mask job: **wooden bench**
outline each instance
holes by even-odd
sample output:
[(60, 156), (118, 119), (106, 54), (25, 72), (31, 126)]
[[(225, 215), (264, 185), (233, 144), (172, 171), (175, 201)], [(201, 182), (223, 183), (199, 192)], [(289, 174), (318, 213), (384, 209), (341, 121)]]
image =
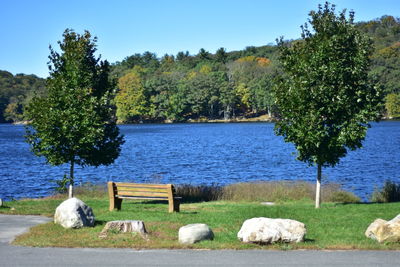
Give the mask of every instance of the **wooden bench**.
[(173, 184), (144, 184), (130, 183), (108, 182), (109, 204), (110, 202), (109, 210), (111, 211), (115, 209), (121, 210), (122, 199), (132, 199), (155, 200), (168, 200), (169, 206), (169, 212), (179, 212), (180, 206), (180, 201), (181, 197), (175, 196), (175, 190)]

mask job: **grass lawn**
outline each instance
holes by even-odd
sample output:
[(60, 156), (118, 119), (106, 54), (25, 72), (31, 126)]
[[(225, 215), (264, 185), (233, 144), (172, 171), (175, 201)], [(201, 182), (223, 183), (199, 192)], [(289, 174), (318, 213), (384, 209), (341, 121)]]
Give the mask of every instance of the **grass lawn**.
[[(400, 249), (400, 243), (380, 244), (365, 237), (364, 233), (369, 224), (377, 218), (388, 220), (400, 213), (400, 203), (372, 204), (346, 204), (324, 203), (320, 209), (315, 209), (313, 203), (308, 200), (280, 203), (273, 206), (262, 205), (258, 202), (244, 202), (218, 201), (181, 204), (181, 212), (170, 214), (166, 203), (137, 202), (124, 200), (121, 211), (108, 212), (108, 199), (104, 197), (78, 197), (93, 208), (96, 218), (96, 227), (79, 229), (65, 229), (53, 222), (33, 227), (30, 232), (18, 237), (14, 242), (15, 245), (33, 246), (80, 247), (110, 247), (144, 249), (164, 248), (223, 249)], [(244, 220), (255, 217), (284, 218), (294, 219), (305, 223), (307, 230), (305, 243), (291, 244), (260, 245), (256, 244), (242, 244), (237, 238), (237, 234)], [(15, 214), (26, 214), (52, 216), (56, 208), (64, 199), (48, 198), (44, 199), (14, 201), (5, 203), (6, 207), (0, 207), (0, 213)], [(214, 241), (206, 241), (192, 245), (181, 245), (178, 241), (178, 231), (180, 227), (192, 223), (207, 223), (216, 235)], [(105, 238), (98, 238), (99, 234), (107, 222), (114, 220), (143, 220), (149, 233), (148, 240), (144, 240), (140, 235), (111, 233)]]

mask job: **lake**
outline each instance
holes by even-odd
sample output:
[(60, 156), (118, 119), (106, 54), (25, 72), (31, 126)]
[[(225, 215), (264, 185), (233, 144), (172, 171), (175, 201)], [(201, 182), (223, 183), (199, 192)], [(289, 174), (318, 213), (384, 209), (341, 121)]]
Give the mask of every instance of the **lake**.
[[(222, 185), (241, 182), (263, 181), (302, 180), (314, 183), (316, 175), (316, 167), (308, 167), (305, 163), (297, 161), (295, 156), (296, 152), (292, 144), (284, 142), (282, 137), (275, 136), (273, 131), (274, 123), (238, 123), (196, 124), (157, 124), (123, 125), (119, 127), (125, 136), (125, 143), (120, 156), (113, 165), (109, 166), (77, 168), (75, 173), (77, 185), (87, 182), (104, 184), (108, 181), (120, 181), (144, 183), (203, 184), (215, 184)], [(374, 188), (382, 186), (387, 178), (400, 184), (400, 121), (384, 121), (379, 123), (372, 123), (373, 127), (369, 129), (362, 149), (351, 151), (335, 168), (323, 168), (323, 183), (338, 183), (346, 189), (367, 200)], [(24, 140), (25, 127), (4, 124), (0, 126), (0, 178), (0, 198), (5, 199), (48, 196), (54, 192), (55, 180), (61, 179), (69, 170), (68, 165), (53, 167), (45, 164), (45, 159), (33, 156)]]

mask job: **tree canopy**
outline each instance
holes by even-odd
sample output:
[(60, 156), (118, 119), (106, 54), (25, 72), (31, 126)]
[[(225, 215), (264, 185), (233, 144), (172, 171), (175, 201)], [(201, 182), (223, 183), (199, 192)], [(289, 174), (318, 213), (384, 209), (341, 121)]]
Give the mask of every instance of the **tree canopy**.
[(74, 163), (83, 166), (89, 165), (95, 166), (112, 164), (119, 155), (123, 139), (116, 124), (115, 109), (112, 103), (114, 86), (108, 77), (110, 70), (108, 62), (95, 57), (96, 45), (96, 38), (91, 38), (90, 33), (86, 31), (83, 35), (78, 34), (68, 28), (63, 35), (63, 41), (59, 42), (61, 54), (50, 47), (50, 60), (49, 64), (50, 76), (47, 80), (47, 97), (34, 97), (27, 107), (27, 114), (30, 124), (27, 128), (26, 138), (36, 156), (44, 156), (49, 164), (53, 165), (70, 164), (70, 186), (74, 184)]
[(276, 102), (281, 118), (276, 124), (276, 133), (283, 136), (286, 142), (293, 142), (298, 152), (298, 159), (318, 167), (316, 206), (319, 207), (320, 196), (318, 187), (321, 179), (321, 166), (335, 166), (346, 154), (348, 149), (353, 150), (361, 147), (371, 120), (377, 120), (380, 114), (383, 94), (368, 76), (370, 65), (370, 57), (373, 51), (371, 40), (357, 29), (354, 24), (354, 12), (350, 12), (348, 17), (345, 10), (336, 15), (335, 6), (327, 3), (323, 6), (319, 6), (318, 11), (311, 11), (309, 23), (313, 30), (308, 30), (308, 23), (302, 27), (302, 40), (288, 44), (281, 39), (277, 42), (280, 50), (280, 59), (284, 73), (275, 87)]

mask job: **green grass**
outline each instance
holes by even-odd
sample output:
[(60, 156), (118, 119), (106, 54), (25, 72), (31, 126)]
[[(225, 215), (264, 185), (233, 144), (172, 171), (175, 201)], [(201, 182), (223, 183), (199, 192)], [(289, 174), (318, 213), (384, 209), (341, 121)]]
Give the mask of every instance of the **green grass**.
[[(124, 200), (121, 211), (108, 212), (108, 199), (101, 195), (95, 195), (85, 196), (78, 196), (93, 209), (96, 216), (96, 227), (77, 229), (65, 229), (51, 222), (46, 224), (33, 227), (30, 232), (18, 237), (13, 243), (17, 245), (34, 246), (81, 247), (119, 247), (140, 249), (149, 248), (183, 248), (206, 249), (351, 249), (400, 249), (399, 243), (380, 244), (365, 237), (364, 233), (369, 224), (377, 218), (388, 220), (396, 216), (400, 210), (400, 203), (370, 204), (346, 204), (324, 203), (320, 209), (315, 209), (312, 201), (306, 200), (283, 202), (273, 206), (262, 205), (258, 202), (248, 202), (218, 201), (182, 204), (180, 213), (168, 213), (166, 203), (137, 202)], [(272, 245), (242, 244), (237, 238), (237, 233), (245, 220), (254, 217), (285, 218), (294, 219), (305, 223), (307, 230), (305, 242), (296, 244), (278, 244)], [(5, 203), (6, 207), (0, 208), (0, 213), (17, 214), (30, 214), (51, 216), (58, 205), (65, 199), (61, 197), (54, 197), (45, 199), (30, 200), (30, 199), (15, 201)], [(188, 246), (179, 244), (178, 239), (178, 231), (180, 227), (192, 223), (207, 223), (215, 233), (215, 241), (207, 241)], [(116, 233), (112, 232), (105, 238), (98, 237), (106, 222), (114, 220), (143, 220), (149, 233), (147, 241), (138, 235)]]

